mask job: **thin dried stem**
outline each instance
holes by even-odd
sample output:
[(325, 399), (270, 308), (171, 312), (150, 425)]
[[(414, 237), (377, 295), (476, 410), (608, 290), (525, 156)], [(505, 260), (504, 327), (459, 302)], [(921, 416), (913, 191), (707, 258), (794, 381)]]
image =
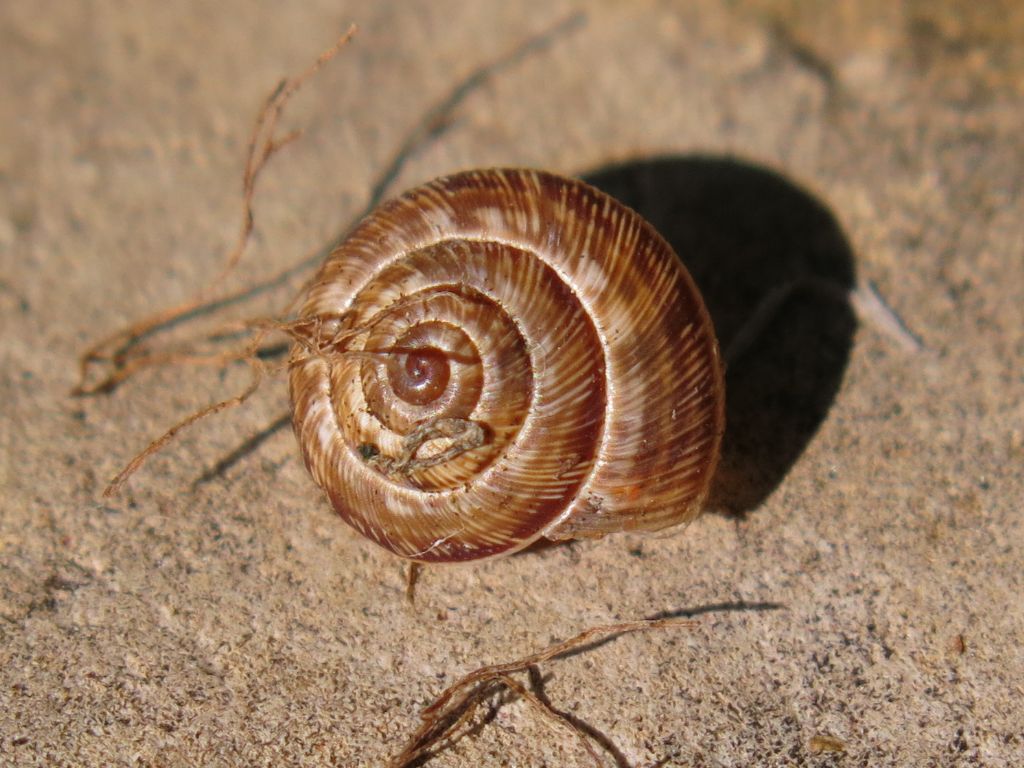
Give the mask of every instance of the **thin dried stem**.
[[(572, 653), (592, 644), (627, 633), (673, 627), (694, 628), (699, 622), (687, 619), (668, 618), (632, 621), (592, 627), (567, 640), (556, 643), (538, 652), (514, 661), (485, 666), (467, 674), (448, 687), (420, 714), (423, 722), (411, 736), (401, 750), (388, 764), (390, 768), (406, 768), (427, 756), (464, 723), (478, 704), (492, 692), (494, 683), (506, 685), (510, 675), (524, 671), (543, 662)], [(583, 738), (588, 736), (566, 717), (535, 697), (537, 703), (548, 711), (551, 717), (567, 725)], [(588, 751), (597, 759), (597, 752)]]
[(865, 279), (859, 282), (854, 290), (849, 295), (851, 305), (859, 319), (870, 324), (897, 344), (905, 353), (918, 353), (925, 349), (924, 341), (911, 330), (900, 316), (885, 300), (873, 282)]
[(407, 566), (406, 577), (406, 583), (405, 598), (410, 605), (415, 604), (415, 591), (418, 580), (422, 573), (423, 565), (414, 561), (410, 561)]
[(259, 350), (267, 334), (274, 330), (279, 330), (285, 325), (276, 321), (253, 321), (257, 331), (245, 350), (217, 355), (191, 358), (185, 355), (180, 355), (175, 362), (184, 363), (204, 364), (210, 362), (226, 362), (230, 360), (244, 360), (250, 364), (253, 374), (251, 382), (242, 393), (210, 405), (190, 415), (173, 426), (139, 453), (112, 479), (103, 492), (103, 497), (108, 498), (118, 493), (125, 483), (145, 462), (173, 440), (180, 431), (199, 421), (228, 409), (241, 405), (256, 392), (266, 375), (275, 371), (269, 368), (259, 357)]
[[(300, 135), (298, 130), (279, 138), (275, 136), (277, 125), (285, 107), (298, 90), (341, 50), (355, 34), (356, 28), (353, 24), (338, 40), (299, 75), (281, 80), (268, 96), (259, 112), (249, 139), (243, 175), (242, 219), (235, 245), (227, 254), (220, 272), (196, 296), (176, 306), (159, 311), (99, 340), (84, 352), (79, 359), (79, 381), (71, 392), (77, 396), (109, 391), (142, 368), (165, 363), (159, 357), (149, 356), (129, 357), (132, 348), (152, 333), (189, 315), (210, 301), (210, 297), (234, 270), (244, 253), (254, 229), (253, 201), (259, 176), (273, 155)], [(108, 362), (114, 370), (97, 383), (88, 383), (91, 364)], [(220, 303), (231, 298), (229, 294), (214, 300)]]
[(253, 361), (253, 377), (248, 387), (240, 394), (206, 407), (192, 414), (169, 429), (135, 457), (112, 479), (103, 492), (103, 497), (108, 498), (118, 493), (128, 479), (151, 457), (157, 453), (181, 431), (198, 421), (227, 409), (240, 405), (256, 392), (263, 378), (264, 366), (258, 361)]
[[(486, 435), (482, 426), (475, 421), (459, 418), (444, 417), (431, 419), (417, 426), (404, 437), (402, 454), (396, 458), (387, 457), (372, 453), (366, 457), (366, 463), (375, 467), (385, 474), (396, 477), (407, 477), (415, 472), (448, 462), (462, 454), (482, 446), (486, 440)], [(439, 439), (451, 439), (451, 444), (446, 449), (434, 455), (422, 458), (415, 457), (418, 451), (424, 444)]]

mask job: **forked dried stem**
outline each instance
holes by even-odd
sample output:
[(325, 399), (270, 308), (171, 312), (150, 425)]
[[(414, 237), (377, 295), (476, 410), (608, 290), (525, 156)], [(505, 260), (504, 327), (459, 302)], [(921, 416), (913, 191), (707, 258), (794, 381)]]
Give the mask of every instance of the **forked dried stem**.
[[(287, 103), (307, 81), (340, 52), (356, 32), (356, 25), (351, 25), (347, 31), (299, 75), (281, 80), (268, 96), (259, 112), (249, 139), (243, 175), (243, 206), (242, 219), (236, 243), (228, 253), (220, 271), (203, 290), (186, 302), (150, 315), (98, 341), (83, 353), (79, 360), (79, 381), (71, 392), (77, 396), (109, 391), (142, 368), (186, 361), (164, 355), (141, 354), (132, 356), (131, 351), (145, 338), (157, 330), (185, 317), (204, 304), (211, 302), (211, 296), (234, 270), (246, 249), (254, 228), (253, 199), (260, 174), (274, 154), (301, 134), (295, 130), (280, 138), (275, 135), (279, 119)], [(113, 371), (96, 383), (88, 383), (91, 364), (109, 362)], [(212, 301), (216, 303), (229, 300), (232, 295), (226, 294)]]
[(453, 735), (470, 719), (477, 706), (494, 692), (494, 685), (499, 684), (510, 688), (525, 699), (549, 720), (570, 729), (587, 744), (587, 750), (597, 765), (601, 765), (600, 757), (590, 744), (588, 734), (537, 696), (529, 693), (510, 676), (552, 659), (566, 655), (592, 644), (624, 634), (655, 629), (676, 627), (693, 628), (699, 623), (690, 619), (669, 618), (632, 621), (592, 627), (567, 640), (556, 643), (538, 652), (514, 661), (485, 666), (467, 674), (448, 687), (420, 714), (423, 722), (411, 736), (401, 750), (388, 764), (389, 768), (406, 768), (437, 752), (444, 742), (457, 740)]

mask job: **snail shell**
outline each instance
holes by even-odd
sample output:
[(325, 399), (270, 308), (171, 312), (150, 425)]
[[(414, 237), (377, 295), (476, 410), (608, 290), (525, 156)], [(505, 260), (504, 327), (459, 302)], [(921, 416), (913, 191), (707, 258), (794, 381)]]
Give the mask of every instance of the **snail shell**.
[(308, 470), (342, 517), (362, 534), (400, 556), (423, 562), (463, 561), (507, 554), (538, 540), (602, 536), (612, 531), (657, 529), (692, 519), (700, 510), (716, 466), (724, 423), (722, 367), (711, 321), (694, 283), (668, 244), (638, 214), (584, 183), (533, 170), (476, 170), (437, 179), (379, 207), (323, 263), (296, 322), (289, 374), (294, 426)]

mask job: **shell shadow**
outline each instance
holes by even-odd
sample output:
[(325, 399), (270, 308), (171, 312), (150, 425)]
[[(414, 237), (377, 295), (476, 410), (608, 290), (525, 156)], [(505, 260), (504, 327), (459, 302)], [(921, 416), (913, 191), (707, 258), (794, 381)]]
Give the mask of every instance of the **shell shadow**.
[(726, 371), (726, 427), (721, 461), (708, 502), (709, 510), (742, 515), (757, 507), (780, 483), (822, 423), (838, 391), (851, 349), (856, 322), (851, 306), (843, 298), (856, 285), (852, 251), (834, 216), (822, 202), (776, 172), (738, 159), (709, 156), (682, 156), (645, 159), (593, 170), (582, 178), (637, 211), (663, 235), (686, 265), (706, 300), (722, 349), (726, 351), (762, 305), (782, 289), (803, 284), (829, 285), (832, 291), (796, 291), (773, 312), (745, 352)]

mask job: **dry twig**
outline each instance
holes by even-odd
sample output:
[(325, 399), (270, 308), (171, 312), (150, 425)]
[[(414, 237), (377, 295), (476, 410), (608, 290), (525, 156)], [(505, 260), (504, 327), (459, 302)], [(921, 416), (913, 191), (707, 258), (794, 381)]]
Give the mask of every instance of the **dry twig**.
[[(238, 359), (246, 359), (259, 344), (248, 344), (243, 350), (208, 356), (176, 355), (172, 353), (152, 353), (139, 346), (140, 342), (158, 330), (189, 316), (205, 304), (218, 304), (231, 300), (233, 293), (211, 298), (238, 264), (250, 240), (254, 226), (253, 200), (258, 179), (268, 162), (279, 150), (299, 137), (301, 131), (293, 131), (281, 137), (276, 136), (277, 125), (286, 105), (304, 84), (341, 51), (357, 30), (353, 24), (338, 40), (299, 75), (281, 80), (268, 96), (259, 112), (249, 139), (243, 175), (243, 204), (242, 221), (235, 245), (227, 254), (221, 270), (211, 282), (192, 299), (144, 318), (96, 342), (81, 355), (79, 361), (79, 381), (71, 393), (78, 395), (108, 392), (143, 368), (159, 365), (186, 363), (197, 364), (221, 364)], [(91, 366), (104, 363), (109, 364), (109, 372), (97, 382), (89, 383)]]
[(472, 716), (477, 706), (495, 691), (495, 684), (505, 686), (524, 698), (535, 709), (560, 728), (568, 728), (587, 745), (587, 750), (597, 765), (601, 765), (600, 757), (589, 742), (589, 735), (564, 715), (516, 682), (510, 676), (552, 659), (568, 655), (587, 646), (605, 641), (626, 633), (673, 627), (693, 628), (698, 622), (688, 619), (669, 618), (632, 621), (592, 627), (567, 640), (556, 643), (538, 652), (514, 661), (485, 666), (465, 675), (446, 689), (420, 714), (423, 722), (411, 736), (401, 750), (388, 764), (389, 768), (406, 768), (434, 755), (444, 747), (446, 740), (449, 745), (458, 740), (457, 732)]

